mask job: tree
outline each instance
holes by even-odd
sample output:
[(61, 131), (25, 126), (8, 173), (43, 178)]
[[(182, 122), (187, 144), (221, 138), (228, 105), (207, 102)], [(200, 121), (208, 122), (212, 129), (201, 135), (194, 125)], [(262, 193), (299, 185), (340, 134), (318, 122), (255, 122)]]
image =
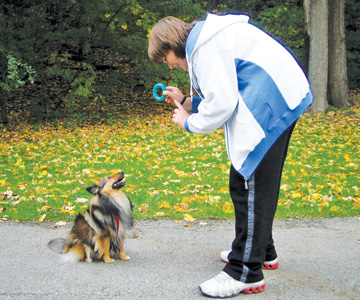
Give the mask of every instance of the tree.
[(329, 65), (328, 88), (328, 97), (329, 103), (335, 107), (340, 108), (346, 106), (351, 106), (351, 103), (348, 91), (347, 66), (346, 60), (345, 29), (345, 0), (340, 0), (336, 1), (329, 1)]
[(324, 112), (328, 106), (327, 96), (328, 70), (328, 0), (305, 0), (304, 4), (307, 32), (310, 38), (309, 69), (309, 78), (314, 96), (314, 102), (310, 109), (311, 112)]
[[(147, 35), (156, 21), (168, 15), (173, 15), (190, 22), (205, 14), (198, 4), (193, 4), (191, 0), (75, 0), (60, 1), (56, 0), (2, 0), (0, 4), (0, 27), (2, 31), (0, 38), (0, 49), (36, 69), (37, 79), (32, 87), (27, 86), (12, 93), (7, 93), (0, 84), (0, 123), (13, 122), (7, 118), (13, 112), (29, 115), (29, 119), (36, 121), (49, 120), (60, 118), (74, 120), (76, 116), (82, 121), (101, 114), (105, 119), (102, 102), (117, 104), (123, 98), (135, 98), (150, 89), (156, 81), (163, 80), (173, 85), (180, 80), (187, 82), (188, 77), (175, 71), (170, 73), (166, 67), (154, 67), (150, 62), (147, 55)], [(6, 57), (0, 53), (0, 83), (6, 78), (8, 73)], [(27, 92), (19, 98), (16, 92)], [(9, 102), (4, 98), (8, 94)]]
[(309, 69), (309, 77), (314, 95), (314, 103), (310, 109), (311, 112), (325, 112), (329, 104), (338, 108), (351, 105), (348, 90), (346, 63), (345, 30), (344, 18), (345, 6), (345, 0), (332, 1), (324, 0), (304, 0), (304, 6), (307, 32), (310, 38)]

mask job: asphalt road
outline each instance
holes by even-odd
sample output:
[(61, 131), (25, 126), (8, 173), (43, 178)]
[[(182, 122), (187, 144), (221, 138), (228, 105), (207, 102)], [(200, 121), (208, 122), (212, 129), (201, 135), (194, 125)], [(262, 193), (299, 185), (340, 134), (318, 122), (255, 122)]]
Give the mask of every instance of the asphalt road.
[[(0, 299), (52, 299), (88, 299), (179, 299), (184, 300), (209, 299), (202, 296), (198, 289), (200, 283), (215, 276), (224, 266), (219, 257), (220, 251), (229, 249), (234, 235), (233, 221), (196, 221), (191, 223), (191, 227), (184, 227), (184, 222), (166, 221), (139, 221), (135, 224), (138, 231), (138, 238), (126, 240), (125, 249), (131, 260), (127, 261), (116, 260), (112, 265), (101, 262), (69, 264), (62, 262), (61, 255), (51, 251), (47, 246), (49, 240), (59, 237), (65, 237), (72, 224), (55, 228), (53, 223), (26, 223), (6, 222), (0, 223)], [(338, 299), (360, 299), (360, 218), (302, 219), (274, 221), (274, 237), (281, 266), (276, 270), (265, 270), (266, 291), (255, 295), (240, 295), (234, 298), (250, 300), (289, 299), (325, 300)]]

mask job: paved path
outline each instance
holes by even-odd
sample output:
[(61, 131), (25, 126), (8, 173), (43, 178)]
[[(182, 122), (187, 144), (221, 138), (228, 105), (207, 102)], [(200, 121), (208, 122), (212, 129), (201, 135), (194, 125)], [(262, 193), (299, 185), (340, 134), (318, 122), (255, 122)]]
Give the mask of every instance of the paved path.
[[(62, 262), (60, 254), (51, 251), (46, 245), (51, 238), (64, 237), (71, 227), (71, 223), (58, 229), (53, 228), (54, 224), (46, 223), (41, 224), (8, 222), (0, 223), (0, 299), (52, 299), (80, 299), (84, 300), (101, 299), (153, 299), (160, 300), (177, 299), (182, 300), (209, 299), (200, 295), (198, 284), (214, 276), (222, 269), (224, 264), (219, 260), (219, 251), (229, 249), (234, 234), (233, 221), (197, 221), (192, 223), (190, 227), (185, 227), (183, 222), (167, 221), (139, 221), (135, 223), (139, 233), (139, 238), (126, 240), (125, 250), (132, 259), (128, 261), (117, 261), (113, 264), (105, 264), (101, 262), (68, 264)], [(280, 262), (280, 269), (264, 271), (267, 287), (264, 292), (254, 295), (239, 295), (233, 299), (257, 300), (286, 299), (328, 300), (335, 299), (360, 299), (360, 218), (347, 218), (286, 220), (276, 221), (274, 225), (274, 235)]]

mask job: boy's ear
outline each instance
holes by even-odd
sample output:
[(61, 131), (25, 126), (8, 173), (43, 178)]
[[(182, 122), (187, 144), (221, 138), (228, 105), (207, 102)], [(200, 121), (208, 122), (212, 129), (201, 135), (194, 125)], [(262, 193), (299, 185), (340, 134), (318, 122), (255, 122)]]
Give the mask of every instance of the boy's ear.
[(98, 193), (101, 189), (101, 187), (99, 185), (95, 184), (94, 185), (87, 187), (86, 190), (90, 193), (94, 195)]

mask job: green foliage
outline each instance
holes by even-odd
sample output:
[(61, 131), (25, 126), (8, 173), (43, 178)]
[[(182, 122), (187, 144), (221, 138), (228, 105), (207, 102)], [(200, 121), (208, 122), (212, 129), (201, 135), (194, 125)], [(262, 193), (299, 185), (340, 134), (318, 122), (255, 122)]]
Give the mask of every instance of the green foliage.
[[(219, 13), (238, 12), (248, 13), (252, 18), (252, 22), (262, 27), (289, 48), (304, 66), (304, 26), (302, 1), (294, 0), (229, 0), (225, 1), (161, 0), (67, 0), (63, 1), (53, 0), (46, 1), (36, 0), (13, 1), (5, 0), (0, 3), (0, 25), (2, 32), (0, 39), (0, 47), (6, 54), (1, 54), (0, 69), (1, 86), (3, 90), (12, 89), (9, 100), (0, 102), (2, 116), (8, 107), (9, 116), (20, 107), (23, 114), (34, 121), (77, 116), (83, 123), (111, 117), (101, 110), (101, 101), (120, 102), (124, 99), (145, 96), (155, 83), (160, 81), (179, 87), (183, 90), (189, 86), (187, 73), (180, 71), (170, 71), (166, 66), (156, 67), (151, 64), (147, 55), (148, 36), (151, 29), (158, 20), (166, 16), (172, 15), (189, 22), (204, 18), (208, 10)], [(350, 86), (354, 88), (359, 85), (359, 26), (358, 17), (360, 13), (356, 0), (346, 0), (346, 10), (348, 65)], [(84, 64), (88, 66), (86, 70), (82, 69)]]
[(33, 84), (35, 80), (36, 76), (36, 72), (31, 66), (26, 63), (24, 63), (20, 60), (10, 54), (6, 54), (1, 48), (0, 50), (1, 54), (6, 55), (7, 64), (6, 77), (0, 84), (0, 88), (1, 88), (8, 92), (21, 86), (25, 84), (27, 79), (29, 83)]
[(281, 0), (273, 1), (251, 0), (236, 0), (234, 1), (220, 1), (222, 3), (210, 9), (214, 12), (224, 13), (233, 12), (239, 12), (249, 14), (251, 17), (251, 22), (259, 26), (281, 42), (290, 50), (303, 66), (306, 65), (305, 56), (304, 33), (305, 35), (304, 19), (303, 6), (299, 5), (299, 1), (295, 0)]
[(279, 6), (276, 6), (260, 12), (257, 18), (260, 26), (270, 33), (276, 38), (280, 40), (294, 55), (302, 63), (300, 64), (305, 65), (305, 52), (304, 37), (305, 33), (304, 22), (304, 17), (302, 7), (288, 7), (288, 5), (283, 5)]
[(360, 10), (359, 4), (357, 0), (346, 0), (345, 11), (346, 35), (347, 57), (348, 75), (349, 85), (354, 88), (358, 88), (360, 84), (360, 24), (359, 20)]

